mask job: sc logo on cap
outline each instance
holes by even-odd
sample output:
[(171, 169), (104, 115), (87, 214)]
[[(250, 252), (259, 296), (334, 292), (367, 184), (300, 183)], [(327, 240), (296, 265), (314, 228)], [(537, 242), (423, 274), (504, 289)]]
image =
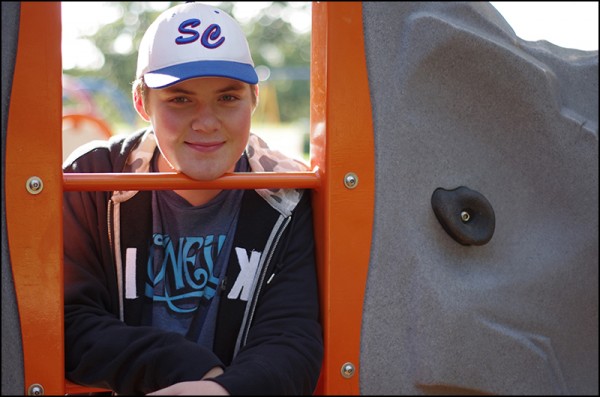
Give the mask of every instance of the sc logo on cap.
[(179, 26), (178, 31), (183, 35), (192, 35), (186, 37), (180, 36), (175, 39), (176, 44), (180, 45), (193, 43), (201, 37), (200, 43), (205, 47), (211, 49), (217, 48), (223, 44), (225, 40), (225, 37), (221, 37), (221, 27), (217, 24), (211, 24), (205, 29), (201, 36), (197, 30), (193, 29), (201, 25), (201, 20), (194, 18), (183, 21)]

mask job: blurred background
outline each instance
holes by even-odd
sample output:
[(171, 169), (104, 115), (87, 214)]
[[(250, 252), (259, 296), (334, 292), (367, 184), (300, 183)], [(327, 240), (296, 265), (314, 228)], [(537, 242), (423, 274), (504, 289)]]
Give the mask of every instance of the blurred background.
[[(63, 158), (67, 157), (75, 147), (93, 139), (102, 139), (115, 134), (132, 132), (147, 125), (135, 112), (131, 99), (131, 86), (136, 68), (138, 44), (147, 27), (162, 11), (181, 2), (82, 2), (70, 1), (62, 3), (63, 108)], [(221, 8), (238, 20), (246, 32), (260, 81), (259, 105), (253, 117), (253, 131), (268, 141), (270, 145), (293, 157), (308, 162), (309, 148), (311, 2), (205, 2)], [(598, 2), (504, 2), (490, 2), (504, 17), (522, 39), (530, 41), (546, 40), (563, 47), (591, 51), (598, 51)]]
[[(134, 111), (131, 98), (131, 84), (135, 76), (138, 45), (147, 27), (162, 11), (181, 2), (62, 2), (63, 104), (63, 160), (81, 143), (121, 133), (129, 133), (148, 125)], [(307, 161), (309, 145), (310, 59), (311, 2), (206, 2), (227, 11), (239, 21), (247, 36), (257, 72), (260, 80), (259, 105), (253, 116), (252, 130), (266, 140), (270, 145), (298, 159)]]

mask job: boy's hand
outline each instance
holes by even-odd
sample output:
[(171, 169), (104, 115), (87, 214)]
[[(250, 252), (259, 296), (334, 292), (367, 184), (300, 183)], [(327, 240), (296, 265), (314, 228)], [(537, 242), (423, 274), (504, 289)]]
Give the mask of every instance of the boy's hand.
[(226, 389), (217, 383), (210, 380), (204, 380), (206, 379), (215, 377), (223, 373), (223, 369), (219, 367), (214, 367), (205, 374), (201, 381), (189, 381), (177, 383), (172, 385), (148, 394), (149, 395), (229, 395)]

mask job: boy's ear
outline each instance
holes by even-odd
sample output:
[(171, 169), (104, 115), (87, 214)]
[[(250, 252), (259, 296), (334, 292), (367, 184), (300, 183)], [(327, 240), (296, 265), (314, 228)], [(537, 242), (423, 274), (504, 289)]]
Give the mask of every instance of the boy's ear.
[(149, 116), (145, 110), (144, 104), (141, 96), (138, 91), (139, 90), (135, 90), (133, 93), (133, 98), (134, 106), (137, 112), (144, 121), (149, 122), (150, 120)]
[(253, 113), (258, 108), (259, 100), (259, 86), (260, 85), (256, 84), (252, 87), (254, 87), (254, 97), (256, 98), (255, 101), (253, 109)]

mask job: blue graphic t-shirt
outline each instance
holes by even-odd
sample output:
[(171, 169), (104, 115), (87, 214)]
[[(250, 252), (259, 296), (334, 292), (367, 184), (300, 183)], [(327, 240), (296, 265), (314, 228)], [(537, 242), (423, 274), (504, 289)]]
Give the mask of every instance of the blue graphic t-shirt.
[[(207, 204), (195, 207), (173, 191), (153, 191), (153, 234), (150, 245), (150, 253), (147, 268), (146, 296), (153, 300), (152, 318), (151, 324), (162, 329), (187, 335), (189, 339), (197, 341), (208, 348), (212, 348), (215, 321), (218, 305), (221, 276), (225, 273), (236, 225), (243, 190), (223, 190)], [(245, 155), (238, 163), (235, 171), (246, 171), (248, 167)]]

